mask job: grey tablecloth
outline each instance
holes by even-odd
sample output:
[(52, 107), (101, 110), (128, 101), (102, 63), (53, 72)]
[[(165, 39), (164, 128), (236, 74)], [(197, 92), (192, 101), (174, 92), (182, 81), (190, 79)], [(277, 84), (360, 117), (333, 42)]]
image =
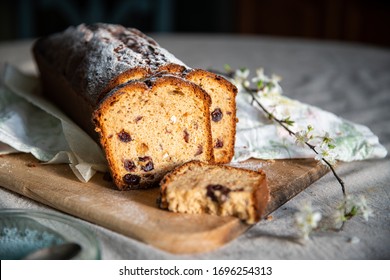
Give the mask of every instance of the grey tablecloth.
[[(381, 143), (390, 151), (390, 50), (369, 46), (344, 44), (336, 42), (324, 42), (262, 37), (245, 37), (221, 35), (157, 35), (155, 39), (191, 67), (222, 69), (224, 64), (229, 64), (233, 67), (248, 67), (253, 71), (258, 67), (263, 67), (268, 74), (275, 73), (283, 77), (282, 86), (287, 96), (322, 108), (354, 122), (368, 126), (379, 138)], [(316, 233), (305, 243), (295, 243), (291, 237), (296, 236), (297, 231), (293, 224), (294, 213), (302, 203), (309, 201), (326, 215), (330, 215), (341, 199), (340, 188), (332, 174), (328, 174), (272, 214), (273, 219), (260, 222), (240, 237), (219, 249), (209, 253), (188, 255), (173, 255), (159, 250), (96, 225), (81, 221), (96, 233), (101, 245), (103, 259), (173, 259), (177, 258), (200, 259), (390, 259), (390, 205), (389, 201), (390, 185), (390, 161), (388, 156), (384, 159), (341, 164), (336, 170), (346, 183), (347, 191), (351, 194), (364, 194), (376, 214), (367, 222), (361, 217), (355, 218), (348, 222), (342, 232), (326, 232)], [(29, 72), (36, 72), (30, 52), (31, 40), (22, 42), (6, 42), (0, 44), (0, 61), (7, 61)], [(54, 210), (0, 187), (0, 208), (22, 208)]]

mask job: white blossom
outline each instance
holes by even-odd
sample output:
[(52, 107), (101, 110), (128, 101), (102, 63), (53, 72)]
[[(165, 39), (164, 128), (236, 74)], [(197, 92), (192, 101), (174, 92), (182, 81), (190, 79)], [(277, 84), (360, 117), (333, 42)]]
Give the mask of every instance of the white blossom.
[(349, 239), (348, 241), (353, 244), (356, 244), (360, 242), (360, 239), (358, 237), (354, 236), (350, 238)]
[(256, 70), (256, 77), (252, 78), (252, 82), (257, 83), (261, 81), (269, 81), (269, 78), (265, 75), (264, 74), (264, 70), (263, 68), (259, 68), (257, 69)]
[(302, 236), (304, 239), (308, 239), (310, 234), (313, 230), (313, 229), (317, 228), (320, 220), (321, 220), (322, 216), (320, 212), (316, 211), (314, 211), (310, 202), (309, 203), (305, 203), (296, 214), (295, 217), (295, 221), (300, 231)]
[(323, 132), (322, 134), (318, 134), (318, 133), (313, 137), (311, 145), (312, 144), (316, 146), (326, 147), (328, 147), (324, 149), (333, 149), (335, 148), (335, 144), (333, 138), (331, 138), (329, 132)]
[(368, 206), (366, 198), (363, 196), (356, 197), (350, 196), (346, 196), (345, 200), (343, 202), (337, 209), (334, 216), (335, 218), (335, 222), (338, 223), (345, 222), (348, 218), (352, 218), (354, 216), (362, 216), (366, 222), (369, 218), (373, 216), (373, 210)]
[(281, 81), (281, 77), (277, 75), (273, 74), (272, 74), (271, 78), (264, 74), (264, 70), (263, 68), (259, 68), (257, 69), (256, 70), (256, 75), (253, 79), (252, 77), (252, 82), (257, 83), (261, 81), (266, 82), (270, 82), (275, 85), (279, 83)]
[(299, 146), (305, 147), (306, 143), (309, 139), (307, 132), (302, 130), (303, 131), (296, 132), (295, 135), (295, 139), (296, 137), (295, 143)]
[(280, 86), (279, 83), (281, 81), (281, 77), (277, 75), (273, 74), (271, 78), (264, 74), (264, 69), (259, 67), (256, 71), (256, 75), (251, 81), (257, 85), (258, 90), (258, 94), (270, 94), (268, 93), (277, 94), (281, 94), (282, 91)]
[(318, 154), (316, 154), (315, 159), (317, 160), (321, 163), (325, 165), (327, 165), (325, 161), (322, 160), (325, 160), (330, 164), (332, 165), (336, 163), (336, 154), (327, 146), (321, 145), (320, 147), (316, 147), (316, 150)]
[(325, 144), (329, 144), (329, 143), (333, 142), (333, 139), (330, 137), (329, 132), (325, 132), (323, 136), (320, 136), (320, 139), (321, 137), (323, 143)]
[(359, 214), (366, 220), (364, 221), (368, 221), (369, 217), (373, 216), (373, 210), (368, 206), (366, 198), (363, 196), (361, 196), (355, 200), (355, 204), (358, 209), (358, 214)]
[(336, 225), (339, 225), (346, 221), (345, 213), (343, 205), (342, 207), (338, 207), (334, 213), (333, 216), (334, 221)]
[(241, 69), (237, 69), (234, 74), (234, 83), (238, 86), (245, 85), (243, 86), (249, 87), (250, 83), (248, 79), (250, 72), (251, 71), (247, 68), (243, 68)]

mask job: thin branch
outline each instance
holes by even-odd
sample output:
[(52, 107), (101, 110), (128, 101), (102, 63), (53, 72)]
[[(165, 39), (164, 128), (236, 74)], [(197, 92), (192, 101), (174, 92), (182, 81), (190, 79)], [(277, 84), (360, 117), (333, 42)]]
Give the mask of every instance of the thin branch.
[[(255, 97), (254, 92), (257, 92), (257, 90), (252, 89), (248, 87), (244, 86), (244, 89), (250, 94), (252, 98), (252, 102), (256, 102), (256, 103), (265, 113), (269, 119), (271, 119), (276, 122), (286, 130), (290, 135), (295, 136), (296, 136), (295, 132), (294, 132), (286, 125), (284, 121), (276, 117), (266, 109), (260, 101)], [(345, 198), (346, 194), (345, 187), (343, 180), (339, 177), (334, 168), (326, 159), (322, 158), (321, 160), (325, 162), (325, 163), (330, 169), (337, 180), (341, 186), (343, 195)], [(306, 141), (305, 143), (314, 153), (318, 154), (318, 153), (315, 148), (316, 147), (312, 145)]]

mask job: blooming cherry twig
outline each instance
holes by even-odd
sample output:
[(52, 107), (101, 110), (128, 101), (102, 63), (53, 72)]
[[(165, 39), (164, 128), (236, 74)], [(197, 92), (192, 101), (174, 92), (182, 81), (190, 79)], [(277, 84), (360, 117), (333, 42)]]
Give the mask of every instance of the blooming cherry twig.
[(309, 126), (306, 131), (293, 132), (290, 128), (295, 122), (289, 117), (281, 119), (272, 114), (258, 99), (263, 94), (268, 94), (273, 87), (279, 87), (280, 76), (274, 75), (270, 78), (265, 75), (263, 69), (258, 69), (256, 72), (256, 77), (252, 78), (252, 82), (256, 83), (257, 87), (255, 88), (251, 87), (251, 84), (248, 79), (250, 72), (248, 68), (242, 68), (234, 71), (227, 65), (225, 65), (226, 76), (232, 78), (234, 83), (239, 87), (242, 87), (249, 95), (250, 93), (252, 99), (251, 104), (256, 103), (263, 111), (269, 119), (274, 121), (284, 128), (291, 136), (295, 137), (295, 142), (301, 146), (307, 146), (316, 154), (315, 159), (329, 167), (335, 177), (339, 183), (344, 197), (346, 196), (345, 185), (343, 181), (336, 172), (333, 166), (336, 162), (335, 155), (331, 150), (336, 147), (333, 143), (333, 139), (330, 138), (328, 133), (321, 137), (315, 137), (323, 139), (318, 147), (310, 142), (314, 139), (314, 136), (308, 135), (313, 131), (313, 127)]
[[(334, 141), (326, 131), (322, 136), (314, 134), (314, 128), (309, 124), (305, 130), (293, 131), (291, 127), (296, 123), (289, 116), (285, 117), (280, 117), (266, 108), (260, 100), (262, 96), (274, 94), (280, 94), (281, 90), (279, 83), (281, 79), (278, 75), (272, 75), (271, 78), (265, 75), (262, 68), (256, 70), (256, 76), (249, 80), (250, 71), (246, 68), (234, 70), (228, 65), (225, 65), (225, 72), (210, 70), (216, 73), (230, 78), (240, 91), (247, 93), (251, 96), (251, 105), (255, 104), (263, 111), (267, 118), (275, 122), (285, 129), (291, 136), (295, 138), (295, 143), (300, 146), (310, 148), (315, 154), (314, 158), (329, 168), (340, 185), (344, 198), (343, 202), (337, 210), (337, 220), (342, 223), (340, 229), (342, 229), (346, 221), (357, 215), (362, 215), (366, 220), (373, 214), (364, 199), (356, 200), (349, 197), (346, 193), (344, 181), (339, 176), (333, 167), (336, 163), (336, 155), (333, 150), (335, 147)], [(296, 221), (298, 226), (301, 230), (303, 237), (307, 238), (309, 233), (316, 228), (321, 218), (321, 214), (313, 211), (310, 205), (302, 208), (296, 216)]]

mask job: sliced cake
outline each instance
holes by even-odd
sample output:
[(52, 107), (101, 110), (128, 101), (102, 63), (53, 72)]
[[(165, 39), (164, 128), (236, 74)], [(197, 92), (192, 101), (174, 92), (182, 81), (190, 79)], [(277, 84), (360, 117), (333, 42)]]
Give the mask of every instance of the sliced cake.
[(269, 192), (265, 173), (261, 171), (255, 171), (237, 168), (224, 165), (215, 165), (204, 163), (197, 161), (191, 161), (177, 168), (165, 176), (160, 183), (160, 195), (159, 204), (161, 208), (180, 213), (200, 214), (204, 213), (208, 214), (224, 216), (235, 216), (249, 224), (257, 223), (263, 215), (264, 211), (269, 199)]

